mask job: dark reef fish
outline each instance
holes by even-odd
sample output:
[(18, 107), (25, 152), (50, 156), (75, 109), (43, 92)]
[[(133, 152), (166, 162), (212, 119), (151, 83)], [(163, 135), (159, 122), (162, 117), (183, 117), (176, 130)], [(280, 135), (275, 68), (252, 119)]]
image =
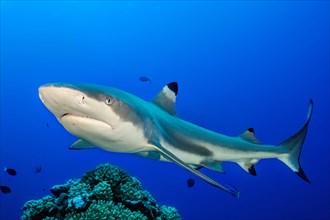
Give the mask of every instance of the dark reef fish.
[(6, 168), (5, 166), (4, 171), (6, 172), (10, 175), (12, 176), (16, 176), (17, 174), (16, 170), (15, 170), (11, 168)]
[(41, 172), (42, 171), (42, 167), (41, 166), (37, 166), (35, 170), (36, 175), (37, 174)]
[(0, 185), (0, 191), (5, 194), (7, 194), (11, 193), (11, 189), (7, 186), (3, 185)]
[[(194, 186), (195, 184), (195, 180), (191, 178), (190, 177), (187, 181), (187, 186), (190, 188)], [(201, 166), (194, 168), (197, 170), (201, 170), (199, 169), (203, 168), (203, 166)]]
[(145, 76), (141, 76), (140, 78), (139, 76), (139, 80), (142, 82), (147, 82), (151, 83), (152, 79), (151, 81), (151, 78)]
[(187, 181), (187, 186), (190, 188), (194, 186), (195, 184), (195, 180), (191, 178), (190, 177)]

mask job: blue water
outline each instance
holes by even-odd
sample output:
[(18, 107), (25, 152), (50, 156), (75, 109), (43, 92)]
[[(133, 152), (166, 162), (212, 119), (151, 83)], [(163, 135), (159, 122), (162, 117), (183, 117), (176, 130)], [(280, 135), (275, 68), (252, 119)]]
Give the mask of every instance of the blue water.
[[(118, 165), (140, 180), (160, 204), (175, 206), (185, 219), (330, 219), (330, 156), (329, 101), (330, 97), (329, 50), (329, 1), (253, 1), (167, 2), (47, 1), (1, 1), (1, 133), (0, 166), (1, 170), (6, 166), (15, 168), (18, 174), (14, 177), (0, 171), (0, 184), (11, 186), (12, 194), (0, 194), (0, 219), (6, 220), (17, 219), (22, 214), (21, 207), (27, 200), (40, 198), (49, 194), (50, 186), (63, 183), (71, 178), (79, 178), (83, 173), (99, 164), (108, 162)], [(55, 81), (96, 83), (121, 88), (149, 101), (167, 82), (176, 81), (180, 84), (176, 108), (179, 117), (212, 130), (235, 137), (250, 127), (254, 128), (257, 136), (263, 143), (278, 144), (298, 131), (306, 119), (309, 99), (314, 99), (315, 108), (301, 156), (301, 165), (313, 184), (307, 184), (281, 162), (275, 159), (262, 160), (256, 165), (257, 177), (252, 177), (235, 163), (224, 163), (226, 175), (207, 170), (201, 171), (218, 181), (234, 185), (242, 192), (239, 200), (193, 176), (189, 172), (174, 164), (149, 160), (128, 155), (116, 154), (99, 150), (81, 151), (70, 151), (66, 148), (77, 139), (66, 131), (38, 99), (38, 87), (42, 84)], [(188, 188), (185, 181), (193, 177), (196, 181), (194, 188)], [(139, 76), (146, 76), (152, 79), (152, 83), (140, 82)], [(42, 173), (35, 174), (36, 166), (42, 166)]]

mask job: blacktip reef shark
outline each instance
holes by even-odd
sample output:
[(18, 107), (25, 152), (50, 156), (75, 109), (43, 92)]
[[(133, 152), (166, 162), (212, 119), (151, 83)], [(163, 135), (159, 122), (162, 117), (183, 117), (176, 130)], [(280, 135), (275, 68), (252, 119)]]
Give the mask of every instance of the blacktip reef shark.
[(210, 184), (238, 197), (239, 193), (235, 187), (219, 183), (199, 171), (199, 167), (204, 167), (220, 172), (224, 172), (221, 162), (228, 161), (235, 162), (252, 175), (257, 175), (254, 166), (260, 159), (271, 158), (277, 158), (285, 164), (306, 182), (311, 183), (300, 165), (300, 155), (307, 132), (313, 109), (313, 103), (311, 99), (308, 114), (304, 125), (297, 133), (278, 145), (269, 145), (261, 144), (255, 136), (252, 128), (248, 129), (238, 137), (231, 137), (208, 130), (178, 118), (175, 112), (175, 104), (178, 91), (178, 85), (175, 81), (168, 84), (149, 102), (129, 93), (115, 88), (89, 84), (77, 83), (73, 84), (63, 83), (54, 83), (42, 85), (39, 89), (39, 96), (44, 105), (51, 111), (68, 132), (80, 138), (80, 139), (71, 145), (70, 149), (86, 149), (98, 147), (105, 151), (136, 154), (143, 157), (157, 160), (173, 162), (181, 166)]

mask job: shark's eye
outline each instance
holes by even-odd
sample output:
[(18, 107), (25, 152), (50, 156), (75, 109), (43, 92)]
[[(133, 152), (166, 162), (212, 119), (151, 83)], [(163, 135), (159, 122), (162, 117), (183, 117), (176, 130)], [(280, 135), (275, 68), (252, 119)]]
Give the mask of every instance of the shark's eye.
[(82, 104), (84, 103), (85, 96), (83, 94), (83, 97), (82, 95), (79, 103)]
[(106, 100), (106, 104), (108, 105), (112, 105), (114, 103), (114, 99), (111, 97), (107, 97)]

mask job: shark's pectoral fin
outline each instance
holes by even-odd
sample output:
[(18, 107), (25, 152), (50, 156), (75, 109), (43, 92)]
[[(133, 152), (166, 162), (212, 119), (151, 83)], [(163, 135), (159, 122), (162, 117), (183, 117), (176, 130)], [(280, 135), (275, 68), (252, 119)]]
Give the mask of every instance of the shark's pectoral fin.
[(205, 159), (207, 160), (202, 161), (201, 165), (210, 169), (221, 173), (225, 173), (224, 169), (221, 163), (221, 162), (210, 159)]
[(239, 191), (237, 191), (234, 187), (228, 186), (226, 186), (215, 181), (187, 164), (183, 161), (177, 157), (172, 153), (166, 149), (158, 142), (153, 144), (155, 145), (155, 146), (163, 157), (167, 158), (170, 161), (174, 162), (184, 168), (188, 170), (208, 183), (229, 193), (236, 197), (239, 197)]
[(254, 176), (258, 175), (256, 173), (256, 171), (254, 165), (259, 161), (257, 160), (251, 160), (249, 161), (241, 161), (237, 162), (245, 171)]
[(80, 139), (78, 140), (72, 144), (69, 148), (71, 150), (80, 150), (91, 149), (95, 149), (96, 147), (92, 144), (87, 141)]
[(260, 142), (255, 136), (254, 129), (252, 128), (248, 128), (245, 132), (240, 135), (241, 138), (249, 142), (255, 143), (256, 144), (260, 144)]

